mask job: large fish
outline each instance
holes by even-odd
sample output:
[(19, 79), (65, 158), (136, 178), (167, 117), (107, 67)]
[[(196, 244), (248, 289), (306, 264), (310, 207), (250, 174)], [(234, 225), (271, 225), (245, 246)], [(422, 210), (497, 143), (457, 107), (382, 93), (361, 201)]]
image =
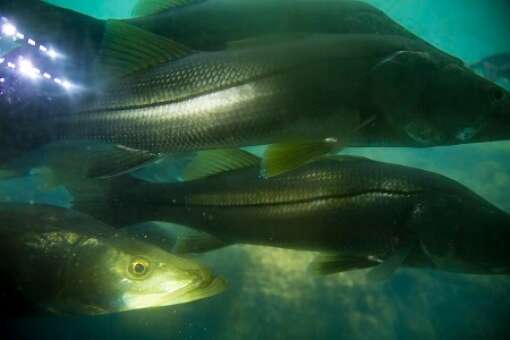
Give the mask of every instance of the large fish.
[[(255, 156), (236, 151), (218, 151), (215, 158), (202, 153), (189, 165), (186, 175), (197, 180), (175, 184), (155, 184), (127, 178), (115, 178), (103, 193), (88, 197), (77, 193), (74, 207), (108, 220), (113, 224), (120, 226), (148, 221), (166, 221), (193, 228), (213, 236), (190, 235), (181, 239), (173, 249), (182, 252), (207, 250), (230, 244), (241, 243), (320, 251), (326, 254), (318, 257), (311, 267), (318, 272), (327, 273), (374, 266), (370, 275), (375, 279), (386, 278), (400, 266), (423, 267), (452, 272), (482, 274), (510, 274), (510, 254), (506, 248), (510, 238), (510, 216), (460, 184), (443, 176), (422, 170), (349, 156), (321, 159), (280, 176), (264, 179), (259, 176), (260, 160)], [(96, 208), (107, 204), (111, 209), (106, 213)]]
[(186, 303), (217, 294), (225, 288), (224, 280), (216, 277), (205, 267), (191, 260), (180, 258), (149, 244), (141, 242), (83, 214), (66, 209), (42, 205), (12, 204), (1, 203), (0, 208), (0, 247), (2, 278), (0, 285), (0, 300), (3, 306), (1, 315), (8, 318), (56, 314), (101, 314)]
[[(261, 35), (281, 33), (347, 33), (392, 34), (422, 41), (425, 45), (429, 45), (394, 21), (379, 9), (365, 2), (348, 0), (331, 1), (293, 0), (270, 1), (244, 0), (186, 0), (180, 1), (140, 0), (133, 10), (134, 18), (123, 21), (154, 33), (171, 38), (192, 48), (200, 50), (216, 50), (225, 48), (230, 42), (253, 38)], [(38, 0), (19, 0), (0, 4), (0, 14), (9, 19), (24, 33), (46, 43), (50, 43), (66, 52), (82, 65), (87, 64), (99, 50), (106, 21), (94, 18), (69, 9), (63, 8)]]
[(193, 48), (203, 50), (216, 50), (226, 48), (229, 43), (268, 34), (305, 33), (316, 33), (349, 34), (355, 33), (372, 34), (390, 34), (418, 40), (428, 47), (433, 47), (397, 23), (377, 8), (363, 1), (341, 0), (281, 0), (277, 1), (265, 0), (148, 0), (139, 0), (133, 10), (134, 19), (125, 20), (128, 23), (160, 35), (166, 36)]
[(309, 35), (277, 43), (266, 43), (246, 48), (232, 48), (224, 51), (194, 53), (167, 39), (121, 23), (110, 23), (102, 54), (105, 73), (118, 75), (121, 79), (101, 89), (95, 99), (86, 101), (69, 112), (33, 116), (31, 112), (6, 119), (2, 127), (12, 144), (34, 144), (63, 139), (95, 139), (149, 152), (176, 152), (266, 144), (273, 144), (265, 156), (264, 171), (267, 177), (284, 172), (343, 145), (383, 145), (428, 146), (464, 143), (491, 139), (506, 128), (510, 109), (510, 98), (505, 90), (478, 76), (448, 56), (430, 51), (423, 51), (421, 43), (399, 36), (355, 34), (351, 35)]

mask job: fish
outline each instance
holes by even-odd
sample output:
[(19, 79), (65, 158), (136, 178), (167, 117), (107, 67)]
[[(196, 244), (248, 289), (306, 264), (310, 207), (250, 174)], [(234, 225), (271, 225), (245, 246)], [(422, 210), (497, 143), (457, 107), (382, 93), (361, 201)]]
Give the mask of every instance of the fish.
[[(469, 274), (508, 275), (510, 271), (510, 255), (506, 249), (510, 238), (510, 216), (463, 185), (444, 176), (419, 169), (371, 160), (363, 157), (339, 155), (325, 157), (281, 175), (267, 179), (260, 176), (261, 159), (242, 150), (218, 152), (214, 158), (199, 152), (184, 173), (192, 180), (179, 183), (157, 184), (141, 181), (128, 176), (112, 178), (105, 182), (106, 189), (100, 194), (82, 200), (79, 193), (75, 197), (74, 208), (105, 220), (115, 226), (134, 225), (150, 221), (171, 223), (183, 228), (189, 228), (187, 232), (173, 232), (175, 227), (166, 224), (145, 229), (142, 225), (134, 231), (146, 235), (157, 243), (159, 238), (173, 239), (159, 244), (178, 254), (205, 252), (234, 244), (250, 244), (320, 252), (309, 267), (310, 273), (329, 274), (359, 269), (370, 268), (367, 275), (370, 280), (379, 281), (389, 279), (398, 268), (405, 267)], [(98, 205), (110, 207), (107, 211), (97, 209)]]
[(392, 19), (381, 10), (367, 2), (346, 0), (342, 1), (326, 1), (292, 0), (270, 1), (200, 0), (173, 1), (141, 0), (135, 4), (132, 14), (134, 18), (125, 20), (125, 22), (156, 34), (168, 37), (197, 50), (219, 50), (227, 47), (234, 42), (244, 42), (249, 44), (256, 41), (251, 39), (262, 35), (299, 33), (370, 34), (397, 35), (419, 41), (428, 48), (435, 49), (432, 45), (417, 36)]
[(3, 273), (0, 285), (3, 318), (35, 317), (57, 315), (95, 315), (122, 312), (138, 309), (159, 307), (191, 302), (218, 294), (226, 288), (225, 280), (215, 276), (209, 269), (195, 261), (173, 255), (155, 246), (140, 241), (89, 216), (72, 210), (46, 205), (33, 205), (21, 203), (1, 203), (0, 208), (0, 252), (2, 259), (0, 266)]
[[(432, 48), (432, 46), (406, 29), (377, 8), (365, 2), (348, 0), (336, 1), (281, 0), (277, 1), (197, 0), (174, 1), (142, 0), (136, 3), (133, 9), (133, 18), (119, 19), (126, 23), (162, 36), (173, 39), (194, 49), (201, 50), (220, 50), (226, 48), (230, 43), (245, 41), (263, 35), (273, 34), (314, 33), (328, 33), (341, 34), (345, 33), (390, 34), (418, 40)], [(0, 5), (0, 10), (4, 16), (12, 20), (29, 34), (61, 48), (72, 56), (79, 58), (80, 64), (86, 64), (99, 51), (102, 37), (108, 20), (100, 19), (44, 1), (34, 0), (21, 0)]]
[[(506, 91), (443, 55), (423, 51), (416, 41), (396, 36), (356, 34), (348, 35), (310, 35), (283, 43), (231, 49), (215, 52), (195, 52), (165, 38), (116, 21), (110, 25), (101, 56), (102, 71), (107, 74), (115, 74), (117, 79), (93, 97), (69, 112), (46, 115), (19, 114), (5, 121), (3, 125), (9, 140), (19, 145), (48, 143), (57, 140), (97, 140), (118, 145), (140, 154), (143, 162), (147, 162), (147, 153), (159, 154), (271, 144), (264, 158), (263, 173), (268, 177), (278, 175), (346, 145), (363, 146), (432, 146), (468, 143), (491, 139), (499, 132), (502, 136), (509, 130), (504, 128), (510, 106), (510, 99)], [(117, 172), (123, 173), (127, 169), (119, 168)]]
[(478, 62), (469, 66), (473, 69), (481, 72), (485, 76), (492, 81), (503, 81), (510, 82), (510, 53), (501, 53), (497, 54), (484, 58)]

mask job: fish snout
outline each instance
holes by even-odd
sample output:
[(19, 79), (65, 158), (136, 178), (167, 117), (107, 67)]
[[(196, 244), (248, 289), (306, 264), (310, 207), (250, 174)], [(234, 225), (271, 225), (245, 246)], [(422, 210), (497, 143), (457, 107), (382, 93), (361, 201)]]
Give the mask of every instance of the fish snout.
[(504, 140), (510, 140), (510, 93), (504, 90), (501, 90), (505, 92), (501, 92), (502, 99), (499, 104), (495, 106), (491, 113), (487, 115), (480, 129), (475, 138), (477, 142), (497, 141)]

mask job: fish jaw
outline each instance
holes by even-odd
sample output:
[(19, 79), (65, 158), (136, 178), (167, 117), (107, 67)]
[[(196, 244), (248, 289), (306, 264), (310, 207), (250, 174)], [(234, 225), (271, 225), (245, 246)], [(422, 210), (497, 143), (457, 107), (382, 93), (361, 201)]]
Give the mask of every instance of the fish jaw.
[(161, 282), (160, 287), (160, 292), (143, 294), (145, 293), (128, 292), (124, 293), (122, 297), (123, 306), (122, 311), (126, 311), (138, 309), (161, 307), (186, 303), (206, 298), (217, 294), (221, 292), (226, 288), (226, 284), (224, 280), (214, 276), (207, 270), (201, 273), (192, 274), (192, 277), (186, 279), (173, 281), (169, 280)]

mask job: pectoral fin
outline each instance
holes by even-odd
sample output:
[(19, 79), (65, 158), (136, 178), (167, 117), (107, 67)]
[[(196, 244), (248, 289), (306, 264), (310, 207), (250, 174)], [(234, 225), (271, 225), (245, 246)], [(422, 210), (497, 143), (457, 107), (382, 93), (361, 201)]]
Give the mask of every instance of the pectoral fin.
[(260, 159), (256, 156), (248, 152), (238, 149), (214, 149), (216, 150), (199, 151), (197, 154), (184, 170), (183, 179), (189, 181), (207, 177), (224, 172), (231, 171), (253, 166), (258, 166), (260, 163)]
[(386, 259), (380, 264), (376, 267), (371, 270), (367, 273), (367, 279), (374, 281), (384, 281), (389, 279), (404, 262), (407, 257), (410, 253), (411, 247), (407, 246), (404, 246), (393, 253), (390, 257)]
[(293, 143), (281, 144), (273, 144), (268, 147), (263, 155), (262, 164), (262, 175), (268, 178), (276, 176), (297, 168), (318, 158), (333, 151), (338, 149), (338, 144), (336, 140), (331, 140), (327, 139), (322, 141), (314, 142)]
[(355, 133), (374, 121), (376, 116), (372, 116), (362, 122), (353, 129), (340, 140), (340, 138), (327, 138), (320, 141), (302, 142), (278, 144), (273, 144), (268, 147), (263, 155), (262, 164), (262, 175), (266, 177), (273, 177), (297, 168), (305, 164), (315, 160), (327, 154), (337, 152), (343, 148), (347, 140)]
[(151, 15), (159, 13), (172, 8), (177, 8), (186, 6), (205, 1), (206, 0), (138, 0), (134, 7), (132, 11), (132, 15), (136, 17)]
[(322, 275), (326, 275), (353, 270), (366, 268), (371, 267), (379, 263), (368, 258), (364, 257), (347, 256), (339, 254), (321, 254), (316, 256), (309, 266), (308, 271), (314, 274)]

